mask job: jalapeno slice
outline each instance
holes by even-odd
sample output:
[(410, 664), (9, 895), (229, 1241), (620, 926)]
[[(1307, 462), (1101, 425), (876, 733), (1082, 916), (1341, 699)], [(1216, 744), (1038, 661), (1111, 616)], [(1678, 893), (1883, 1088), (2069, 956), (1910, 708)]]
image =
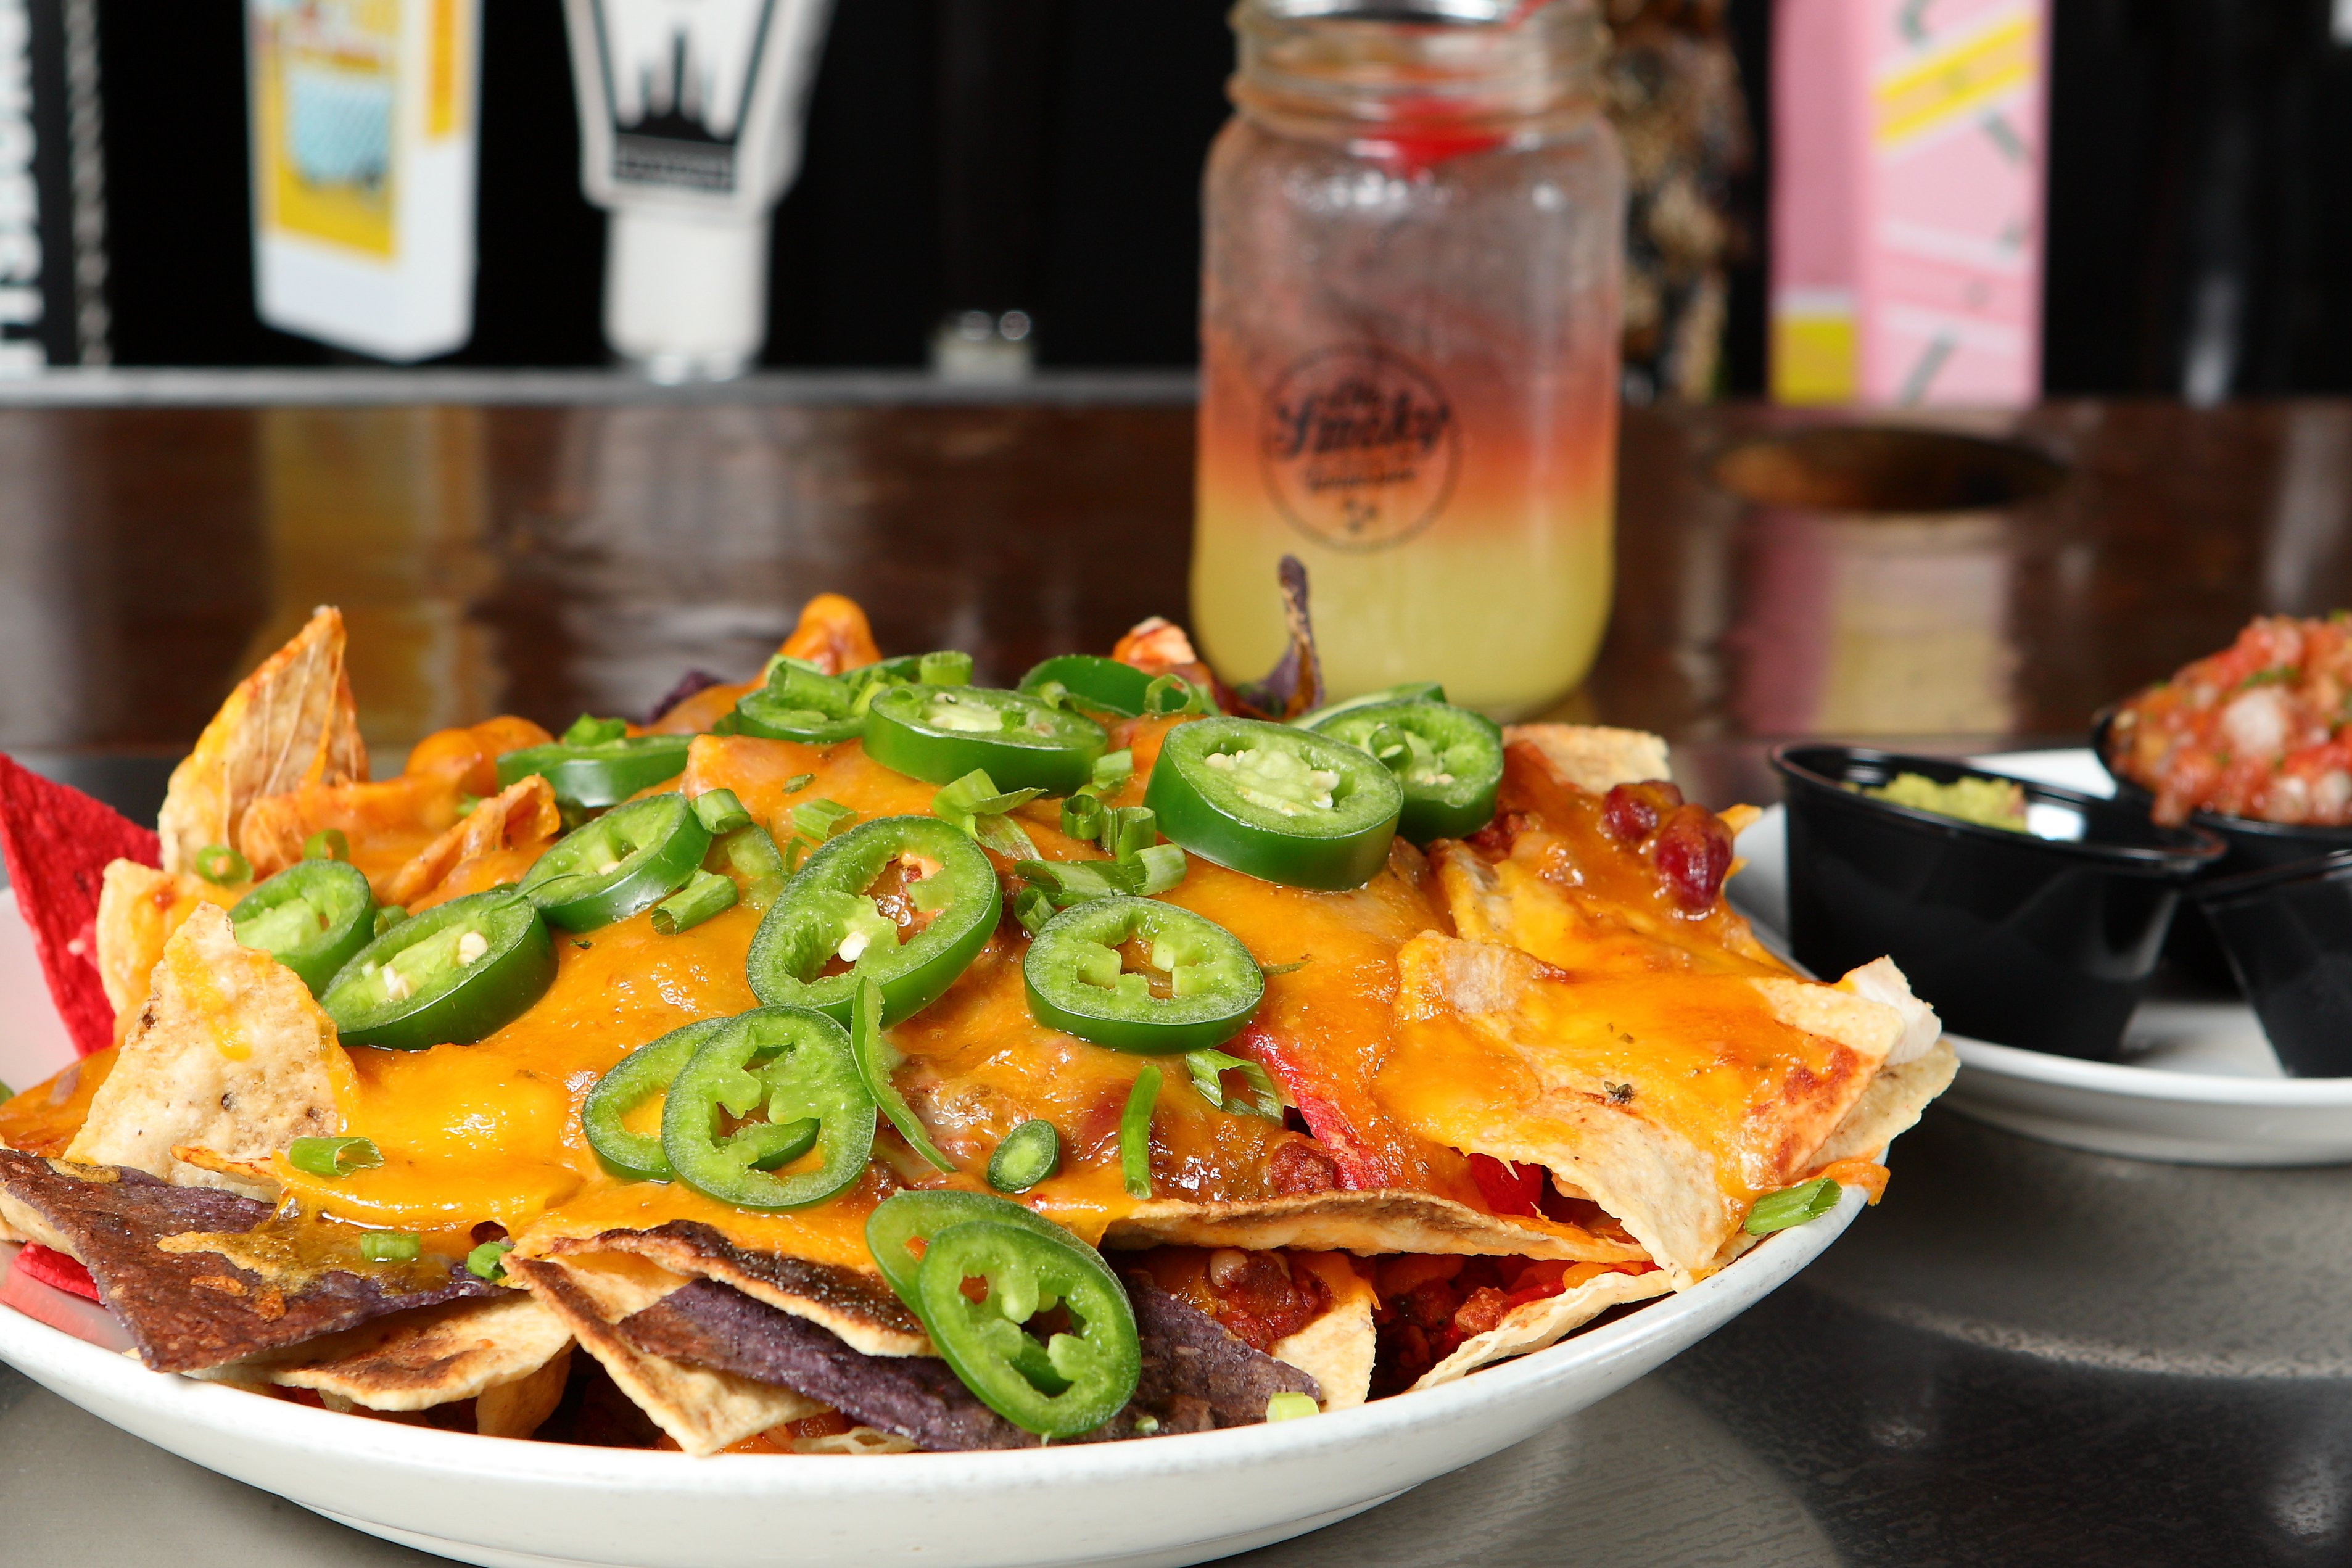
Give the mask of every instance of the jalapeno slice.
[(471, 1044), (495, 1032), (527, 1010), (555, 978), (556, 961), (548, 929), (531, 902), (510, 889), (499, 889), (450, 900), (394, 925), (363, 947), (339, 971), (320, 999), (345, 1045), (413, 1050), (446, 1044)]
[(684, 772), (691, 736), (665, 734), (627, 737), (584, 744), (558, 743), (522, 749), (501, 755), (497, 762), (497, 778), (501, 790), (533, 773), (546, 777), (558, 801), (589, 811), (606, 809)]
[[(1139, 1054), (1176, 1054), (1213, 1047), (1229, 1038), (1244, 1026), (1264, 997), (1264, 974), (1243, 943), (1229, 931), (1192, 910), (1147, 899), (1116, 896), (1076, 903), (1047, 922), (1032, 942), (1023, 963), (1029, 1009), (1037, 1022), (1099, 1045)], [(1150, 973), (1124, 971), (1122, 948), (1139, 948)]]
[(1145, 804), (1156, 812), (1159, 830), (1174, 842), (1213, 862), (1262, 879), (1308, 889), (1334, 890), (1360, 887), (1382, 868), (1403, 805), (1403, 790), (1388, 770), (1362, 751), (1320, 734), (1265, 721), (1220, 716), (1181, 724), (1168, 731), (1146, 788)]
[(229, 913), (239, 944), (269, 953), (300, 978), (314, 996), (321, 993), (347, 962), (372, 940), (375, 902), (365, 876), (345, 861), (321, 858), (303, 860), (272, 876), (232, 908)]
[(955, 1189), (901, 1191), (884, 1200), (870, 1215), (865, 1230), (867, 1245), (883, 1277), (910, 1310), (920, 1311), (917, 1279), (922, 1254), (932, 1237), (952, 1226), (975, 1221), (988, 1221), (1027, 1230), (1071, 1245), (1081, 1245), (1074, 1234), (1021, 1205), (986, 1194)]
[(1395, 702), (1427, 700), (1445, 702), (1445, 692), (1441, 683), (1423, 681), (1404, 683), (1327, 704), (1286, 721), (1294, 727), (1319, 731), (1330, 721), (1359, 709)]
[[(1091, 1430), (1116, 1416), (1134, 1394), (1140, 1373), (1139, 1341), (1130, 1301), (1106, 1264), (1092, 1250), (1007, 1224), (982, 1220), (951, 1226), (931, 1237), (917, 1276), (918, 1311), (943, 1359), (975, 1395), (1013, 1424), (1045, 1437), (1070, 1437)], [(1022, 1328), (1029, 1320), (1057, 1306), (1065, 1310), (1074, 1331), (1054, 1333), (1042, 1342)], [(986, 1292), (976, 1301), (965, 1291), (968, 1279), (982, 1280)]]
[[(894, 816), (862, 824), (817, 848), (771, 906), (753, 938), (746, 963), (748, 983), (764, 1004), (814, 1008), (846, 1026), (856, 982), (869, 977), (882, 987), (882, 1026), (894, 1026), (940, 996), (975, 959), (999, 922), (1003, 893), (986, 854), (955, 826), (931, 817)], [(902, 939), (898, 924), (868, 892), (896, 860), (908, 879), (900, 899), (929, 918), (918, 931)]]
[(671, 793), (627, 803), (574, 829), (543, 853), (523, 878), (518, 889), (533, 902), (551, 924), (573, 931), (591, 931), (657, 904), (686, 883), (700, 868), (712, 837), (682, 795)]
[(1053, 708), (1033, 696), (993, 689), (919, 685), (887, 689), (876, 698), (867, 715), (864, 742), (868, 754), (887, 767), (929, 783), (945, 784), (977, 769), (985, 771), (1002, 791), (1035, 787), (1052, 795), (1070, 795), (1089, 782), (1092, 763), (1105, 750), (1108, 738), (1101, 726), (1078, 714)]
[(1047, 659), (1032, 668), (1019, 681), (1018, 690), (1034, 694), (1050, 682), (1059, 683), (1071, 697), (1082, 703), (1125, 717), (1137, 717), (1145, 711), (1146, 692), (1154, 680), (1152, 674), (1117, 660), (1095, 655), (1068, 655)]
[(1311, 726), (1316, 731), (1366, 751), (1395, 774), (1405, 798), (1398, 831), (1419, 846), (1442, 837), (1459, 838), (1477, 830), (1492, 818), (1504, 765), (1501, 727), (1479, 713), (1437, 700), (1405, 700), (1353, 707)]
[[(739, 1015), (699, 1043), (669, 1087), (662, 1121), (662, 1151), (677, 1179), (716, 1201), (748, 1209), (777, 1212), (823, 1202), (860, 1178), (871, 1155), (876, 1106), (860, 1081), (846, 1031), (831, 1018), (805, 1008), (771, 1006)], [(739, 1122), (764, 1106), (766, 1119), (722, 1131), (722, 1117)], [(804, 1169), (788, 1169), (813, 1152), (815, 1162)]]
[(668, 1181), (675, 1176), (658, 1134), (630, 1131), (623, 1120), (658, 1095), (666, 1094), (698, 1048), (732, 1022), (721, 1017), (691, 1023), (631, 1052), (597, 1081), (583, 1105), (581, 1117), (583, 1132), (592, 1149), (609, 1171), (626, 1179)]

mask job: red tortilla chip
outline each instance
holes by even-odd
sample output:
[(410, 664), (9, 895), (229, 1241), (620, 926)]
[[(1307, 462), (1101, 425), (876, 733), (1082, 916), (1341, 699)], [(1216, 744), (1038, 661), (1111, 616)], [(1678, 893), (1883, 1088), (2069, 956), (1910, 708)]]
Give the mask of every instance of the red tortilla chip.
[(96, 1285), (86, 1268), (70, 1257), (37, 1243), (26, 1243), (13, 1264), (14, 1271), (44, 1285), (79, 1296), (95, 1303), (100, 1299)]
[(44, 778), (0, 754), (0, 850), (21, 911), (30, 928), (51, 995), (83, 1057), (112, 1045), (115, 1016), (96, 965), (95, 921), (106, 865), (120, 858), (153, 867), (160, 864), (160, 837), (83, 793)]

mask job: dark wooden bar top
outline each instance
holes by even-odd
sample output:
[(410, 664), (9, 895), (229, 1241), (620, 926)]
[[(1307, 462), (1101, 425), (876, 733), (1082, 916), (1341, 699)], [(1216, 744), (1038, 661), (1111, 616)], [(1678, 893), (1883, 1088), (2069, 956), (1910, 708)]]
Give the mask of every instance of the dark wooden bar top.
[[(887, 651), (963, 646), (999, 680), (1049, 653), (1102, 648), (1145, 615), (1184, 615), (1193, 423), (1187, 381), (1104, 378), (961, 395), (907, 378), (778, 379), (668, 395), (604, 377), (162, 376), (0, 386), (0, 746), (140, 811), (236, 676), (322, 601), (343, 606), (369, 741), (388, 761), (429, 730), (511, 710), (559, 726), (581, 711), (641, 713), (690, 668), (748, 676), (819, 590), (860, 598)], [(2087, 1568), (2344, 1563), (2352, 1552), (2352, 1169), (2238, 1171), (2134, 1163), (2025, 1141), (1937, 1108), (1894, 1149), (1890, 1194), (1804, 1274), (1661, 1371), (1523, 1446), (1333, 1529), (1250, 1557), (1268, 1568), (1680, 1563)], [(1907, 449), (1877, 492), (1861, 482), (1889, 439), (1819, 436), (1839, 419), (1748, 406), (1630, 409), (1624, 423), (1615, 617), (1599, 666), (1562, 714), (1664, 731), (1689, 782), (1717, 804), (1773, 794), (1762, 754), (1773, 738), (1818, 733), (1944, 749), (2080, 744), (2095, 709), (2229, 639), (2249, 615), (2352, 605), (2352, 403), (2228, 405), (2065, 402), (2011, 416), (1916, 416), (1892, 424), (2004, 445)], [(354, 1534), (147, 1447), (0, 1368), (0, 1558), (133, 1564), (424, 1563), (422, 1555)]]

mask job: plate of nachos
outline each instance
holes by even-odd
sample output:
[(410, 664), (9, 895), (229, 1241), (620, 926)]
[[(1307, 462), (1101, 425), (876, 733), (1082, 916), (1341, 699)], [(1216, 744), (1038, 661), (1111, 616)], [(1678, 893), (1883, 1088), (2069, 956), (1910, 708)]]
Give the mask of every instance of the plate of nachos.
[(0, 1107), (0, 1359), (148, 1441), (368, 1531), (477, 1563), (1191, 1563), (1301, 1533), (1502, 1448), (1625, 1384), (1790, 1278), (1885, 1186), (1885, 1150), (1954, 1073), (1935, 1017), (1885, 960), (1829, 984), (1790, 971), (1723, 900), (1746, 811), (1685, 801), (1657, 737), (1594, 727), (1494, 724), (1425, 684), (1326, 702), (1298, 586), (1291, 652), (1265, 681), (1229, 687), (1165, 620), (991, 688), (954, 649), (883, 657), (856, 604), (822, 595), (756, 679), (688, 690), (644, 723), (585, 714), (559, 733), (513, 716), (427, 737), (394, 777), (372, 778), (331, 607), (243, 680), (177, 770), (153, 830), (12, 763), (0, 763), (0, 826), (18, 919), (0, 923), (0, 975), (45, 974), (0, 998), (9, 1050), (73, 1052)]

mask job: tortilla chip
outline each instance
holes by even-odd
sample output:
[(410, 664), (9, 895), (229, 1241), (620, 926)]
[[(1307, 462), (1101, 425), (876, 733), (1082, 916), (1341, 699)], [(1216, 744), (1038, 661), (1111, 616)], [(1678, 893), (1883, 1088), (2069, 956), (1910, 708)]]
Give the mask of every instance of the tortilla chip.
[(124, 858), (107, 865), (95, 922), (95, 958), (99, 974), (113, 1011), (112, 1042), (125, 1035), (147, 997), (152, 974), (169, 940), (194, 910), (207, 903), (226, 910), (243, 898), (246, 888), (216, 886), (191, 874), (170, 874)]
[(824, 592), (808, 600), (803, 608), (797, 625), (779, 648), (780, 656), (806, 660), (831, 676), (879, 662), (882, 658), (863, 608), (845, 595)]
[(246, 810), (256, 801), (308, 784), (332, 784), (367, 778), (367, 760), (344, 668), (344, 626), (338, 610), (322, 605), (296, 637), (267, 659), (233, 690), (194, 749), (173, 773), (159, 817), (161, 868), (171, 872), (194, 870), (197, 852), (212, 845), (236, 846)]
[(478, 1300), (464, 1300), (387, 1319), (298, 1347), (289, 1354), (220, 1370), (233, 1375), (245, 1367), (260, 1382), (330, 1394), (369, 1409), (400, 1412), (420, 1410), (482, 1394), (541, 1373), (572, 1342), (563, 1321), (529, 1292), (509, 1289)]
[(818, 1413), (824, 1407), (792, 1390), (636, 1350), (614, 1326), (687, 1283), (636, 1258), (604, 1255), (552, 1261), (509, 1255), (509, 1270), (556, 1314), (630, 1398), (689, 1455), (710, 1455), (771, 1427)]
[(568, 1338), (564, 1345), (540, 1368), (521, 1377), (487, 1388), (476, 1399), (476, 1430), (478, 1435), (519, 1439), (530, 1437), (562, 1403), (568, 1379), (573, 1347)]
[(424, 848), (390, 878), (379, 895), (381, 901), (414, 910), (466, 862), (503, 850), (525, 851), (532, 858), (562, 832), (562, 816), (547, 779), (533, 773), (477, 805), (473, 811)]
[[(72, 1257), (89, 1270), (105, 1305), (123, 1325), (149, 1368), (185, 1373), (252, 1357), (350, 1328), (387, 1314), (493, 1291), (450, 1260), (431, 1255), (405, 1266), (361, 1262), (355, 1248), (319, 1260), (319, 1235), (289, 1235), (307, 1223), (295, 1216), (274, 1216), (267, 1205), (205, 1187), (175, 1186), (137, 1171), (76, 1165), (0, 1150), (0, 1182), (11, 1216), (35, 1217), (48, 1234), (36, 1237)], [(283, 1269), (272, 1260), (299, 1255), (303, 1267)]]
[(1647, 1258), (1642, 1247), (1549, 1221), (1491, 1215), (1433, 1194), (1391, 1189), (1364, 1192), (1338, 1191), (1244, 1202), (1158, 1200), (1140, 1204), (1109, 1225), (1104, 1239), (1105, 1247), (1135, 1248), (1164, 1245), (1348, 1252), (1361, 1256), (1397, 1253), (1506, 1256), (1599, 1262), (1638, 1261)]
[(20, 912), (27, 924), (51, 996), (80, 1055), (87, 1056), (113, 1043), (115, 1011), (99, 963), (99, 921), (108, 866), (116, 860), (152, 867), (160, 857), (160, 839), (88, 795), (44, 778), (0, 754), (0, 854)]
[(932, 1347), (921, 1325), (876, 1271), (853, 1269), (779, 1254), (738, 1248), (715, 1228), (696, 1221), (673, 1221), (646, 1231), (612, 1230), (592, 1237), (558, 1238), (530, 1251), (540, 1256), (566, 1257), (587, 1253), (623, 1253), (639, 1257), (675, 1275), (715, 1279), (768, 1305), (825, 1328), (855, 1350), (870, 1356), (897, 1357), (931, 1354)]
[(210, 1182), (192, 1182), (185, 1184), (211, 1185), (276, 1205), (285, 1185), (271, 1166), (257, 1162), (233, 1160), (212, 1150), (194, 1145), (173, 1145), (170, 1152), (177, 1164), (210, 1173), (220, 1180)]
[(1780, 978), (1687, 973), (1570, 979), (1514, 947), (1454, 941), (1428, 932), (1400, 950), (1399, 1041), (1377, 1078), (1376, 1090), (1413, 1131), (1468, 1152), (1543, 1167), (1614, 1215), (1682, 1289), (1718, 1265), (1755, 1196), (1795, 1182), (1866, 1089), (1906, 1026), (1895, 1008), (1815, 983)]
[(1524, 1303), (1509, 1311), (1495, 1329), (1471, 1338), (1422, 1376), (1412, 1386), (1416, 1391), (1453, 1381), (1491, 1363), (1546, 1348), (1612, 1307), (1666, 1294), (1671, 1283), (1663, 1270), (1653, 1270), (1637, 1275), (1613, 1271), (1601, 1273), (1556, 1295)]
[(1953, 1082), (1959, 1062), (1948, 1041), (1938, 1040), (1923, 1057), (1882, 1069), (1813, 1157), (1813, 1169), (1842, 1160), (1873, 1154), (1885, 1148), (1897, 1135), (1916, 1123), (1926, 1106)]
[(66, 1157), (81, 1163), (128, 1166), (184, 1184), (217, 1184), (231, 1178), (174, 1158), (175, 1145), (201, 1146), (235, 1162), (262, 1162), (298, 1137), (332, 1135), (342, 1131), (340, 1103), (356, 1093), (351, 1067), (332, 1024), (299, 978), (267, 954), (239, 946), (226, 911), (199, 905), (167, 943), (147, 1003)]
[(791, 1439), (791, 1452), (807, 1455), (852, 1455), (866, 1456), (915, 1452), (920, 1450), (912, 1441), (898, 1435), (861, 1426), (842, 1433)]
[(1343, 1258), (1333, 1253), (1295, 1255), (1295, 1260), (1314, 1273), (1331, 1292), (1331, 1303), (1325, 1312), (1306, 1327), (1270, 1346), (1267, 1353), (1307, 1373), (1321, 1389), (1321, 1407), (1327, 1412), (1361, 1405), (1368, 1397), (1377, 1346), (1373, 1319), (1377, 1295), (1372, 1286)]
[(1672, 778), (1667, 744), (1662, 737), (1643, 731), (1616, 728), (1554, 723), (1527, 723), (1505, 727), (1506, 746), (1524, 742), (1555, 779), (1593, 794), (1604, 794), (1614, 785)]

